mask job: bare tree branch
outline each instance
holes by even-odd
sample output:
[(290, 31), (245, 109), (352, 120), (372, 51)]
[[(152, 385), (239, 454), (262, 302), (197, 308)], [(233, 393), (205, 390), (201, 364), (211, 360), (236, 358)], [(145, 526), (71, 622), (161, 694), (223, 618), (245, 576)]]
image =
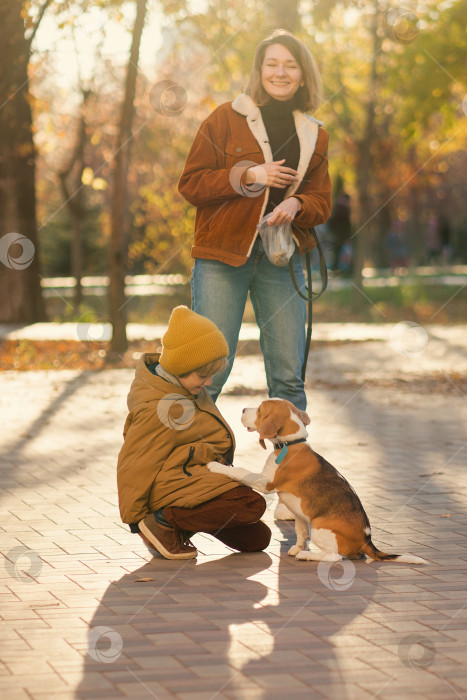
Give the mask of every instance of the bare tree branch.
[(44, 15), (48, 7), (52, 4), (53, 0), (45, 0), (39, 11), (39, 15), (35, 23), (31, 34), (27, 40), (30, 47), (34, 39), (38, 30)]

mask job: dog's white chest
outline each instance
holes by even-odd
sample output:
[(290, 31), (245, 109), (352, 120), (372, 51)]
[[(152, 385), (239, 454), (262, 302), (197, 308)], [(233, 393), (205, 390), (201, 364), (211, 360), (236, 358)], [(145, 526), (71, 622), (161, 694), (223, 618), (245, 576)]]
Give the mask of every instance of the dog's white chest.
[(282, 491), (278, 491), (279, 498), (296, 517), (306, 521), (308, 523), (310, 523), (310, 519), (307, 515), (303, 513), (301, 506), (301, 499), (296, 496), (286, 492)]
[(273, 451), (268, 457), (263, 468), (262, 473), (269, 481), (273, 481), (278, 465), (275, 460), (276, 460), (276, 456)]

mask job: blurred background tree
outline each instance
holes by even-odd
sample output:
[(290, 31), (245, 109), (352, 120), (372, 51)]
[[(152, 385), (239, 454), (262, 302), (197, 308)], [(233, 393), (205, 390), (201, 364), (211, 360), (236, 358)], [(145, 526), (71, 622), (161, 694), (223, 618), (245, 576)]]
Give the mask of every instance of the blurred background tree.
[(0, 322), (19, 323), (45, 319), (45, 310), (40, 289), (39, 245), (36, 214), (35, 165), (36, 154), (33, 133), (32, 100), (29, 87), (31, 47), (45, 12), (52, 0), (44, 0), (42, 4), (32, 8), (30, 3), (7, 2), (0, 5), (0, 40), (2, 69), (0, 73), (0, 296)]
[[(392, 225), (398, 221), (406, 235), (410, 265), (427, 263), (426, 235), (432, 218), (447, 214), (451, 228), (453, 259), (465, 263), (466, 202), (467, 82), (467, 4), (462, 0), (406, 2), (403, 9), (384, 0), (300, 0), (257, 4), (253, 0), (194, 2), (182, 0), (148, 0), (148, 17), (135, 97), (131, 166), (128, 173), (128, 273), (189, 273), (192, 261), (190, 256), (194, 211), (177, 193), (177, 182), (197, 128), (210, 111), (245, 89), (256, 44), (272, 29), (284, 24), (303, 39), (318, 61), (324, 80), (325, 100), (317, 115), (330, 133), (330, 169), (333, 180), (340, 176), (351, 199), (354, 253), (354, 286), (359, 290), (362, 266), (388, 266), (385, 240)], [(55, 38), (45, 43), (40, 30), (35, 36), (28, 75), (30, 92), (25, 103), (32, 105), (38, 209), (40, 254), (44, 276), (103, 273), (109, 271), (110, 207), (112, 169), (135, 6), (134, 0), (57, 0), (49, 5), (44, 17), (56, 24), (41, 27)], [(61, 40), (74, 52), (73, 33), (86, 30), (94, 40), (92, 52), (77, 41), (81, 67), (60, 78)], [(69, 202), (76, 198), (80, 211), (82, 263), (80, 274), (72, 248), (73, 212)], [(46, 3), (23, 2), (22, 35), (31, 37), (31, 23)], [(67, 172), (70, 190), (66, 196), (59, 175)], [(118, 51), (107, 44), (113, 35), (120, 37)], [(9, 62), (22, 52), (9, 44)], [(7, 0), (1, 7), (18, 5), (17, 0)], [(7, 204), (0, 198), (2, 214)]]
[[(355, 2), (332, 0), (312, 3), (303, 20), (304, 26), (318, 43), (327, 98), (319, 112), (331, 133), (330, 164), (333, 173), (340, 173), (351, 189), (355, 229), (352, 240), (354, 250), (353, 283), (355, 288), (354, 303), (361, 304), (362, 267), (367, 264), (383, 267), (385, 262), (384, 242), (392, 221), (399, 220), (405, 225), (411, 258), (415, 264), (425, 263), (425, 234), (429, 218), (437, 208), (438, 197), (432, 192), (433, 170), (440, 167), (446, 174), (449, 170), (446, 159), (453, 151), (462, 157), (467, 131), (461, 104), (467, 81), (465, 24), (467, 20), (467, 6), (464, 2), (417, 3), (416, 10), (398, 7), (384, 0), (362, 0)], [(465, 226), (465, 210), (461, 203), (467, 189), (457, 183), (458, 208), (454, 216), (458, 226)], [(452, 185), (457, 181), (454, 172)]]

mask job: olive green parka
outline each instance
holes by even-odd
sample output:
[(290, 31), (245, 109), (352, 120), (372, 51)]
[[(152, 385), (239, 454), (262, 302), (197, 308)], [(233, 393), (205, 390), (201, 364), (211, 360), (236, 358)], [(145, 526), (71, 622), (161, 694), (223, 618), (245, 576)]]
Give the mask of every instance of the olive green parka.
[(122, 522), (130, 524), (138, 522), (151, 512), (169, 505), (190, 508), (212, 499), (239, 485), (228, 477), (210, 472), (205, 465), (212, 460), (226, 464), (232, 464), (235, 445), (233, 432), (215, 405), (205, 388), (197, 396), (182, 387), (172, 384), (149, 370), (147, 365), (157, 362), (160, 356), (156, 354), (145, 354), (138, 362), (135, 375), (127, 400), (129, 412), (124, 428), (124, 442), (118, 457), (117, 478), (119, 505)]

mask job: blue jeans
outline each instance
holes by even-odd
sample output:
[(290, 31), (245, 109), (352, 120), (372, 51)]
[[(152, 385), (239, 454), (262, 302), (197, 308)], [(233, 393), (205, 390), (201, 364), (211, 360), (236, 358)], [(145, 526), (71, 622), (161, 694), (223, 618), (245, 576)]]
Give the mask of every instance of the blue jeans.
[[(287, 399), (304, 411), (306, 407), (306, 398), (301, 373), (305, 349), (306, 302), (298, 295), (293, 285), (288, 266), (280, 267), (272, 264), (265, 254), (261, 241), (258, 236), (248, 261), (240, 267), (234, 267), (218, 261), (196, 258), (191, 278), (192, 306), (194, 311), (214, 321), (226, 338), (229, 348), (229, 364), (226, 370), (214, 376), (212, 385), (208, 388), (215, 401), (230, 373), (236, 353), (238, 338), (248, 293), (251, 299), (260, 333), (260, 343), (265, 365), (269, 396)], [(297, 248), (292, 256), (297, 283), (301, 290), (305, 291), (305, 279), (300, 255)]]

